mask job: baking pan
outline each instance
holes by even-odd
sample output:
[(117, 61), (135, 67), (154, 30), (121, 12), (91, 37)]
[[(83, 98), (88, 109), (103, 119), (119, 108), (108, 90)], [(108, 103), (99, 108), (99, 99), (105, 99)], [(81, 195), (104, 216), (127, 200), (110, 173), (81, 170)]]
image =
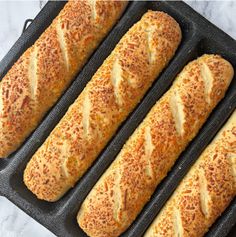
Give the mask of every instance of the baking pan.
[[(170, 86), (176, 76), (188, 62), (205, 53), (219, 53), (236, 67), (236, 42), (229, 36), (207, 21), (183, 2), (167, 1), (154, 2), (150, 1), (144, 2), (131, 2), (122, 17), (110, 33), (101, 44), (56, 104), (46, 115), (37, 128), (17, 151), (5, 159), (0, 159), (0, 194), (7, 198), (32, 217), (58, 236), (65, 237), (72, 237), (77, 236), (82, 237), (87, 235), (79, 227), (76, 221), (76, 215), (80, 206), (88, 193), (102, 174), (115, 158), (125, 142), (155, 103)], [(181, 27), (183, 34), (183, 40), (175, 56), (168, 66), (161, 74), (159, 78), (153, 85), (140, 103), (118, 130), (116, 134), (101, 153), (92, 166), (75, 186), (61, 199), (54, 203), (50, 203), (38, 200), (26, 187), (23, 182), (23, 172), (27, 163), (65, 113), (70, 105), (81, 92), (86, 84), (125, 33), (148, 9), (165, 11), (177, 20)], [(236, 107), (236, 82), (235, 77), (224, 99), (220, 102), (196, 137), (182, 154), (168, 175), (157, 188), (150, 201), (130, 227), (122, 236), (127, 237), (138, 237), (142, 235), (170, 196), (188, 170), (224, 123)], [(39, 36), (63, 7), (66, 2), (55, 1), (48, 2), (0, 63), (0, 74), (2, 78), (12, 65), (27, 48), (32, 45)], [(207, 233), (207, 237), (225, 237), (236, 222), (236, 200), (234, 200), (228, 208)]]

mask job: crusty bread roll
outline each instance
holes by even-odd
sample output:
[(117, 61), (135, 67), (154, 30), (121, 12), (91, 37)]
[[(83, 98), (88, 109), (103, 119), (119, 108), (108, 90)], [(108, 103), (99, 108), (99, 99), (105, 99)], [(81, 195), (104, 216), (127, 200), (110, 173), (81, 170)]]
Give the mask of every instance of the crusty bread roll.
[(195, 136), (215, 106), (223, 97), (230, 83), (233, 76), (233, 69), (230, 63), (219, 56), (215, 55), (205, 55), (188, 64), (177, 77), (173, 85), (153, 107), (144, 120), (129, 139), (124, 146), (116, 159), (100, 179), (85, 200), (82, 205), (77, 218), (80, 227), (90, 236), (97, 237), (116, 237), (126, 230), (136, 217), (150, 198), (157, 186), (166, 175), (173, 165), (180, 154)]
[(149, 228), (144, 237), (169, 237), (176, 236), (183, 237), (187, 236), (196, 237), (200, 237), (204, 235), (217, 218), (226, 208), (235, 196), (236, 194), (236, 110), (226, 124), (221, 130), (209, 146), (205, 150), (197, 161), (187, 174), (169, 200)]
[(91, 80), (60, 122), (52, 132), (45, 142), (39, 149), (27, 165), (24, 175), (24, 181), (26, 185), (39, 199), (43, 199), (49, 201), (57, 201), (69, 188), (73, 187), (76, 182), (84, 173), (102, 150), (113, 135), (119, 126), (138, 103), (157, 76), (167, 64), (174, 54), (180, 42), (181, 36), (181, 31), (177, 22), (165, 13), (150, 11), (143, 16), (141, 20), (128, 31), (95, 74)]
[(76, 1), (70, 0), (56, 18), (35, 43), (33, 46), (28, 49), (24, 53), (7, 73), (0, 83), (0, 157), (4, 158), (17, 149), (25, 139), (37, 126), (45, 114), (61, 95), (77, 73), (82, 67), (88, 58), (120, 16), (128, 2), (122, 1)]

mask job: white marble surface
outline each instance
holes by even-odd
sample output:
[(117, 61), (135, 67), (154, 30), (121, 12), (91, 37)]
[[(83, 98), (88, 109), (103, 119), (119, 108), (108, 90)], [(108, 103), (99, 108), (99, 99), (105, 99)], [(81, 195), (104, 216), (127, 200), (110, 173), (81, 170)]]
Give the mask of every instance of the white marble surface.
[[(25, 19), (30, 18), (34, 18), (36, 15), (46, 2), (45, 0), (29, 1), (4, 1), (0, 0), (0, 61), (19, 36), (20, 36)], [(53, 237), (54, 235), (23, 212), (14, 205), (4, 198), (0, 196), (0, 237), (40, 237)], [(188, 4), (226, 32), (234, 38), (236, 39), (236, 19), (235, 15), (236, 11), (236, 1), (188, 1)]]

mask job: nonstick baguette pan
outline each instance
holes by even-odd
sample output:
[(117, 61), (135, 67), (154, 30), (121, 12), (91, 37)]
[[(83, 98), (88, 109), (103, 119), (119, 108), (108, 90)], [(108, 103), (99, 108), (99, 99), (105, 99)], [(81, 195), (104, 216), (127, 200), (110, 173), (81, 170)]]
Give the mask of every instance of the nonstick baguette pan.
[[(221, 55), (232, 63), (236, 70), (236, 41), (207, 21), (183, 2), (167, 1), (153, 1), (142, 2), (130, 2), (126, 12), (96, 51), (54, 107), (50, 110), (41, 123), (20, 148), (8, 158), (0, 160), (0, 194), (7, 198), (32, 217), (58, 236), (62, 237), (87, 236), (80, 228), (76, 221), (76, 215), (84, 199), (101, 175), (115, 158), (122, 146), (153, 105), (170, 86), (175, 77), (188, 62), (205, 53), (216, 53)], [(134, 111), (122, 125), (116, 134), (81, 180), (60, 200), (54, 203), (49, 203), (39, 200), (29, 191), (23, 183), (23, 172), (27, 163), (55, 126), (73, 102), (81, 92), (86, 84), (125, 33), (148, 9), (164, 11), (176, 19), (180, 25), (183, 33), (183, 40), (174, 58), (160, 76)], [(168, 175), (159, 186), (149, 202), (131, 226), (122, 236), (131, 237), (141, 237), (188, 170), (224, 123), (236, 107), (236, 78), (234, 78), (226, 95), (213, 112), (197, 136), (182, 154)], [(2, 78), (12, 65), (27, 48), (32, 45), (63, 7), (66, 2), (54, 1), (48, 2), (0, 63), (0, 74)], [(232, 227), (236, 222), (236, 198), (208, 232), (206, 237), (223, 237), (227, 235)], [(230, 236), (236, 236), (232, 231)]]

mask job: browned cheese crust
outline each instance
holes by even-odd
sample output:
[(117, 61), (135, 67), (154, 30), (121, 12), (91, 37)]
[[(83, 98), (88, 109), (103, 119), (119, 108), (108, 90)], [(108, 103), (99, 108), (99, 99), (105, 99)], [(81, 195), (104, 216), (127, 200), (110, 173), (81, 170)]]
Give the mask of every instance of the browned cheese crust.
[(132, 223), (144, 206), (149, 200), (157, 186), (166, 175), (173, 165), (180, 154), (194, 137), (197, 133), (215, 106), (224, 96), (233, 76), (233, 68), (228, 62), (219, 56), (215, 55), (205, 55), (188, 64), (177, 77), (173, 85), (153, 107), (144, 120), (129, 139), (124, 146), (116, 159), (97, 183), (83, 203), (78, 215), (78, 222), (80, 226), (89, 236), (98, 237), (115, 237), (120, 235)]
[(144, 237), (171, 237), (175, 236), (184, 237), (201, 237), (207, 232), (209, 228), (225, 209), (236, 195), (236, 110), (226, 124), (211, 143), (205, 150), (194, 165), (187, 174), (174, 193), (147, 231)]
[(0, 157), (4, 158), (17, 149), (25, 139), (37, 126), (45, 114), (61, 95), (77, 73), (82, 67), (88, 58), (122, 13), (127, 3), (119, 1), (69, 1), (53, 22), (38, 39), (33, 46), (28, 49), (24, 53), (7, 73), (0, 83)]
[(171, 17), (164, 13), (149, 11), (143, 18), (128, 31), (93, 77), (81, 94), (70, 108), (66, 114), (28, 164), (24, 174), (24, 181), (27, 186), (39, 199), (43, 199), (49, 201), (54, 201), (61, 197), (69, 188), (73, 187), (77, 180), (81, 177), (105, 146), (122, 122), (135, 107), (161, 71), (172, 57), (181, 39), (181, 32), (179, 26)]

